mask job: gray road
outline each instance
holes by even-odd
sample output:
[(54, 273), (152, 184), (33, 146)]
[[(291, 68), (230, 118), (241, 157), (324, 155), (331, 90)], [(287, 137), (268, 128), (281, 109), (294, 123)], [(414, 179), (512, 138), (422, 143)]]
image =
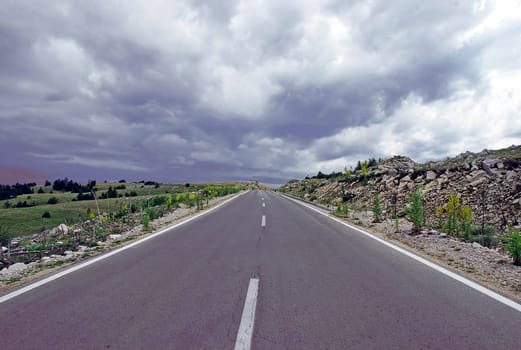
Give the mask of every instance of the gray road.
[[(232, 349), (235, 343), (250, 277), (259, 278), (259, 288), (252, 345), (252, 349), (521, 349), (521, 313), (510, 308), (365, 236), (278, 195), (266, 192), (249, 192), (217, 210), (151, 240), (0, 304), (0, 349)], [(261, 216), (266, 215), (266, 227), (261, 228)]]

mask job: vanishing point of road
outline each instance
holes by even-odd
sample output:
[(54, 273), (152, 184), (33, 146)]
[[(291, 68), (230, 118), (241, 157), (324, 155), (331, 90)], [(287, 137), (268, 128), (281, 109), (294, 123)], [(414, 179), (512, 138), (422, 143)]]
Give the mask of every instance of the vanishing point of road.
[(199, 217), (122, 251), (13, 297), (0, 296), (0, 349), (306, 349), (521, 349), (521, 312), (372, 238), (278, 194), (262, 191), (250, 191)]

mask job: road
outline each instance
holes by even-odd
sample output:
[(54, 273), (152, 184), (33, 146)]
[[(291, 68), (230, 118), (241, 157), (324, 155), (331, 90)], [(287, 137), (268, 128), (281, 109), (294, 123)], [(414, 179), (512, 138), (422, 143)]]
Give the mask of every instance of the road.
[[(521, 313), (447, 276), (360, 233), (279, 195), (269, 192), (251, 191), (198, 218), (147, 241), (8, 300), (0, 304), (0, 349), (234, 349), (243, 328), (242, 317), (252, 311), (250, 329), (246, 323), (245, 339), (252, 330), (251, 349), (521, 349)], [(249, 312), (247, 296), (251, 279), (259, 285)]]

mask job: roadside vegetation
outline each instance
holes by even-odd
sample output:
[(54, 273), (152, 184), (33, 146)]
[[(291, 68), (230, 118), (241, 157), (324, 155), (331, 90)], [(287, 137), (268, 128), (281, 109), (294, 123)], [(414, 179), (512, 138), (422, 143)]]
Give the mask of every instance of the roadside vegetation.
[[(167, 184), (163, 184), (151, 181), (144, 181), (133, 183), (127, 183), (122, 180), (116, 183), (101, 183), (91, 182), (85, 185), (78, 184), (68, 179), (58, 179), (52, 184), (48, 181), (46, 186), (39, 186), (33, 183), (13, 186), (0, 185), (3, 200), (0, 200), (0, 225), (13, 237), (36, 234), (66, 222), (70, 224), (90, 219), (91, 213), (99, 214), (104, 213), (109, 217), (118, 212), (123, 207), (140, 207), (145, 200), (151, 202), (153, 198), (165, 198), (172, 197), (170, 206), (201, 206), (212, 198), (225, 195), (244, 188), (245, 184)], [(98, 204), (94, 199), (95, 194)]]

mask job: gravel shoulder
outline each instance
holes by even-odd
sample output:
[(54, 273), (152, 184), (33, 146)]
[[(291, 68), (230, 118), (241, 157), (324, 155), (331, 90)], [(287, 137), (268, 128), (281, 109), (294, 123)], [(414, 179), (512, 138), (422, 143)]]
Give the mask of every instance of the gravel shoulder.
[(347, 216), (341, 219), (370, 233), (393, 243), (418, 255), (499, 293), (521, 303), (521, 267), (513, 265), (510, 256), (506, 253), (484, 247), (476, 243), (469, 243), (435, 230), (424, 230), (421, 234), (413, 236), (408, 234), (411, 230), (412, 224), (403, 218), (399, 219), (399, 231), (396, 233), (394, 220), (386, 220), (381, 223), (373, 223), (372, 212), (354, 211)]

